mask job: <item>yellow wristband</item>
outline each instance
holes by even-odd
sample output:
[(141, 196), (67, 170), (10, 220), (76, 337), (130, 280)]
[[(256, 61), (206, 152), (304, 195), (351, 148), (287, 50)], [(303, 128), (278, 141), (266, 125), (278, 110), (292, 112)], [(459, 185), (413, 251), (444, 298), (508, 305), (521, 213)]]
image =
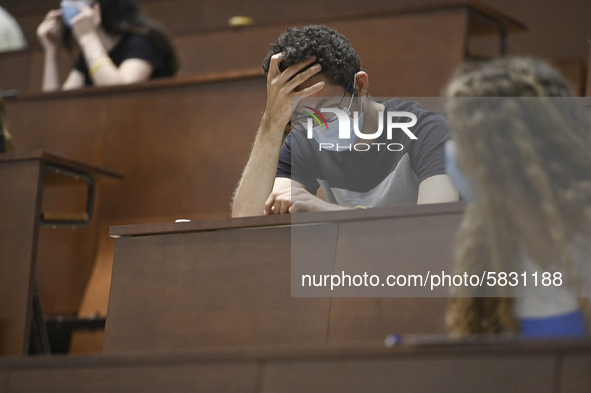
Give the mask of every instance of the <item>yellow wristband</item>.
[(355, 209), (367, 209), (366, 207), (361, 205), (358, 205), (353, 208)]
[(101, 68), (109, 64), (112, 64), (112, 60), (108, 57), (102, 57), (95, 61), (89, 71), (90, 78), (94, 78), (94, 74)]

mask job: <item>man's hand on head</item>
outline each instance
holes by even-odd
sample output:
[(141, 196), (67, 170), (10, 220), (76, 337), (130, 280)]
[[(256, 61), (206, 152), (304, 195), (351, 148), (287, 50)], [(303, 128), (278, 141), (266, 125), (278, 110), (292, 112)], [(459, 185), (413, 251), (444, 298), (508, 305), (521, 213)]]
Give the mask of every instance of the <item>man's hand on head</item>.
[(296, 88), (321, 71), (321, 67), (319, 63), (301, 72), (299, 72), (314, 62), (316, 58), (312, 57), (290, 66), (281, 73), (279, 65), (283, 59), (283, 54), (279, 53), (272, 56), (270, 62), (269, 71), (267, 77), (267, 102), (264, 117), (283, 132), (283, 128), (288, 122), (291, 116), (291, 100), (295, 98), (299, 99), (310, 96), (318, 92), (324, 88), (325, 83), (321, 81), (296, 92)]
[(347, 208), (334, 204), (329, 203), (313, 195), (303, 188), (299, 187), (291, 187), (272, 192), (265, 203), (263, 211), (264, 215), (277, 214), (285, 214), (301, 212), (324, 211), (346, 210)]

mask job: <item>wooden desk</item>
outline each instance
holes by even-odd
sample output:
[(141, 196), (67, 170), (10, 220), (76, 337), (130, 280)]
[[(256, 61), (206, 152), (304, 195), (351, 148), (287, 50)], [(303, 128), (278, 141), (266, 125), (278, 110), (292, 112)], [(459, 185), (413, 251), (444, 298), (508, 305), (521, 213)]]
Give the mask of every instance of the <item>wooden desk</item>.
[(453, 344), (449, 343), (406, 345), (389, 349), (379, 346), (334, 346), (322, 348), (308, 346), (191, 352), (161, 355), (128, 354), (121, 356), (72, 357), (0, 359), (0, 393), (58, 392), (65, 393), (159, 392), (290, 393), (357, 393), (361, 392), (384, 393), (400, 392), (411, 393), (588, 393), (591, 385), (591, 343), (587, 341), (552, 342), (502, 342), (483, 344)]
[[(57, 155), (41, 151), (24, 152), (0, 154), (0, 309), (0, 355), (22, 355), (27, 353), (29, 338), (29, 326), (31, 318), (32, 287), (34, 280), (41, 220), (45, 174), (49, 167), (60, 168), (86, 174), (97, 180), (102, 178), (121, 179), (120, 174), (101, 168), (70, 160)], [(52, 176), (54, 185), (57, 180)]]
[[(103, 352), (108, 354), (130, 351), (152, 352), (210, 347), (227, 347), (261, 345), (348, 343), (357, 341), (381, 343), (388, 333), (440, 333), (444, 331), (443, 320), (447, 298), (292, 298), (292, 227), (296, 219), (310, 256), (315, 256), (308, 262), (329, 273), (347, 270), (356, 251), (368, 246), (376, 247), (381, 253), (396, 253), (392, 263), (401, 266), (419, 260), (432, 260), (441, 266), (450, 266), (455, 233), (463, 213), (463, 203), (420, 206), (400, 206), (391, 208), (303, 214), (293, 216), (273, 216), (207, 221), (114, 227), (110, 233), (117, 237)], [(358, 231), (381, 233), (381, 238), (369, 240)], [(420, 239), (428, 239), (428, 246)]]

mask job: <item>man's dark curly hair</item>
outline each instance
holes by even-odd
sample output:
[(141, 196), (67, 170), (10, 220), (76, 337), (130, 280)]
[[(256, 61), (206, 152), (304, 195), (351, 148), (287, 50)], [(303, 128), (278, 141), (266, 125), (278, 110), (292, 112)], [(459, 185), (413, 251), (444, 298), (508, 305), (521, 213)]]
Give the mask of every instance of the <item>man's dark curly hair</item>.
[(291, 65), (316, 55), (316, 62), (322, 66), (322, 74), (327, 75), (330, 82), (347, 88), (356, 73), (361, 70), (360, 59), (348, 40), (334, 29), (320, 25), (309, 25), (301, 27), (290, 28), (280, 36), (275, 42), (270, 45), (270, 50), (263, 64), (265, 75), (269, 72), (270, 58), (277, 53), (284, 53), (284, 59), (280, 64), (279, 68), (281, 72)]

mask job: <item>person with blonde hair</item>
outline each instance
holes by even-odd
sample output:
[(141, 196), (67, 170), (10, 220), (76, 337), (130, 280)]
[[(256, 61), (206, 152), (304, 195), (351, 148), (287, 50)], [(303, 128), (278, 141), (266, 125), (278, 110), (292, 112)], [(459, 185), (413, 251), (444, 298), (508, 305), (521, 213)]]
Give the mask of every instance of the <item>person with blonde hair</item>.
[(448, 94), (451, 98), (447, 109), (453, 140), (446, 147), (447, 171), (460, 193), (468, 203), (458, 236), (455, 260), (456, 273), (480, 274), (484, 272), (503, 273), (516, 273), (510, 283), (499, 281), (485, 293), (475, 288), (456, 288), (448, 305), (446, 322), (450, 333), (457, 336), (514, 332), (526, 337), (558, 337), (587, 335), (589, 330), (586, 319), (591, 272), (591, 131), (584, 110), (572, 98), (567, 84), (559, 74), (544, 62), (526, 58), (503, 58), (482, 64), (465, 66), (448, 86)]

